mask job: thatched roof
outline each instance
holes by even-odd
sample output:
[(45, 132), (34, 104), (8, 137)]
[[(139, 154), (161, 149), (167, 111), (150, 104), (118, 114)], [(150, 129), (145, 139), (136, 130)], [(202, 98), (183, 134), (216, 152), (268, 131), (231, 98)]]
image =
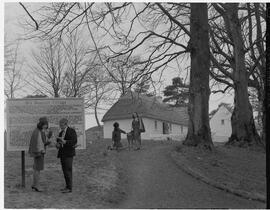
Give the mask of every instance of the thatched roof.
[(120, 98), (107, 112), (103, 117), (102, 122), (112, 120), (129, 119), (132, 117), (132, 113), (137, 112), (140, 116), (163, 121), (176, 124), (183, 125), (188, 125), (188, 119), (187, 108), (185, 107), (178, 108), (169, 106), (169, 105), (162, 103), (159, 99), (155, 97), (151, 97), (132, 92), (128, 92), (128, 93)]

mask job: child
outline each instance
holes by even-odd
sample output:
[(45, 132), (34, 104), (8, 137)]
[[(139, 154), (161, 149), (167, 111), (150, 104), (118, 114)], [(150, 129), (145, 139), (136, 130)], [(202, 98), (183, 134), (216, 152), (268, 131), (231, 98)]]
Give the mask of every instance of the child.
[(122, 144), (120, 143), (121, 139), (121, 133), (122, 133), (126, 134), (127, 133), (119, 128), (119, 123), (116, 122), (113, 124), (114, 128), (114, 129), (112, 133), (113, 149), (114, 147), (117, 151), (121, 146), (122, 148)]

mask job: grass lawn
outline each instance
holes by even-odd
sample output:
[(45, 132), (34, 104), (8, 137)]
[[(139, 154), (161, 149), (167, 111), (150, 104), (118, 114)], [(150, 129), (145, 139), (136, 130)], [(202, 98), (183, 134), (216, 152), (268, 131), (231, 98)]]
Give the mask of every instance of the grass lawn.
[(241, 148), (233, 147), (226, 147), (222, 145), (217, 145), (215, 151), (211, 152), (202, 150), (198, 148), (181, 146), (178, 147), (177, 152), (174, 152), (175, 158), (179, 161), (192, 169), (194, 169), (202, 175), (209, 179), (227, 186), (235, 190), (245, 191), (253, 194), (266, 195), (266, 168), (265, 164), (266, 160), (266, 156), (264, 152)]
[(32, 180), (32, 168), (33, 160), (26, 153), (26, 188), (21, 188), (21, 156), (20, 152), (5, 152), (5, 162), (4, 182), (5, 186), (4, 191), (4, 207), (7, 208), (105, 208), (112, 207), (124, 194), (118, 186), (119, 178), (114, 161), (115, 153), (105, 153), (107, 146), (112, 143), (104, 140), (87, 140), (87, 150), (77, 150), (76, 153), (73, 164), (73, 192), (69, 194), (63, 194), (58, 190), (65, 186), (63, 176), (59, 159), (56, 158), (57, 150), (48, 150), (45, 159), (45, 170), (41, 172), (41, 186), (44, 191), (43, 193), (32, 192), (31, 188)]

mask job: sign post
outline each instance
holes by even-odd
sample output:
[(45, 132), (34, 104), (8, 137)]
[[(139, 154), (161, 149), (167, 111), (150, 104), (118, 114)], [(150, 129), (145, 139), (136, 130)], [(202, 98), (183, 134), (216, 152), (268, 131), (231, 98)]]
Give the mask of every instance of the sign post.
[(21, 168), (22, 182), (22, 186), (24, 189), (25, 185), (25, 151), (21, 151)]

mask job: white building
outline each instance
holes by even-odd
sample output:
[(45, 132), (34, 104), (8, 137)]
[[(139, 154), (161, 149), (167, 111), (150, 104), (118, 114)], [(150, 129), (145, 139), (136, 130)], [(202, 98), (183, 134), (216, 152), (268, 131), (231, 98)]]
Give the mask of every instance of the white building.
[(232, 132), (231, 123), (231, 117), (233, 109), (232, 108), (229, 104), (221, 103), (218, 108), (218, 109), (213, 111), (210, 117), (210, 125), (212, 138), (213, 142), (227, 142), (229, 137), (230, 137)]
[[(132, 113), (137, 112), (143, 120), (145, 127), (145, 132), (141, 134), (142, 140), (165, 140), (169, 138), (176, 140), (182, 140), (186, 135), (187, 131), (188, 119), (187, 108), (177, 108), (171, 107), (164, 103), (159, 99), (155, 97), (151, 97), (132, 92), (128, 92), (128, 93), (120, 98), (107, 112), (104, 116), (102, 120), (104, 124), (103, 128), (104, 134), (104, 139), (111, 139), (113, 128), (114, 122), (118, 122), (121, 129), (127, 132), (131, 132), (132, 118)], [(122, 139), (126, 139), (126, 136), (122, 134)]]

